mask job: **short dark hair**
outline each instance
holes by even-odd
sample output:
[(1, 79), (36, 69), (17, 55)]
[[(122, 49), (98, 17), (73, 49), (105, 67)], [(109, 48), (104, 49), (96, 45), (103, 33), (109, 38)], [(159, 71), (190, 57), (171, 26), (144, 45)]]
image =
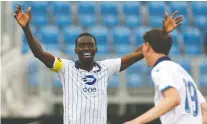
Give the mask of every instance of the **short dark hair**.
[(96, 38), (92, 35), (89, 33), (82, 33), (76, 38), (75, 42), (75, 46), (77, 49), (77, 43), (79, 38), (83, 36), (89, 36), (93, 38), (95, 42), (95, 46), (96, 44)]
[(149, 43), (155, 52), (160, 53), (167, 55), (168, 55), (172, 45), (172, 38), (165, 30), (161, 29), (153, 29), (145, 33), (143, 37), (144, 41)]

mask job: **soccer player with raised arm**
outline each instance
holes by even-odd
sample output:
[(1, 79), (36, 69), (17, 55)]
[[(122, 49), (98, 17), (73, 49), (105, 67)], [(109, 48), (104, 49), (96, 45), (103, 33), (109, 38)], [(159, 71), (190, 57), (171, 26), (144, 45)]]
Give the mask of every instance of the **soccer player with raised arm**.
[[(133, 52), (121, 58), (112, 59), (108, 59), (103, 61), (94, 61), (95, 55), (98, 49), (96, 40), (93, 36), (88, 33), (83, 33), (78, 36), (75, 42), (76, 47), (74, 51), (78, 56), (78, 61), (73, 61), (56, 57), (47, 52), (43, 50), (37, 39), (32, 34), (29, 23), (31, 18), (31, 8), (28, 8), (28, 12), (24, 13), (20, 5), (18, 5), (15, 12), (14, 16), (18, 23), (22, 28), (24, 32), (29, 46), (34, 56), (44, 63), (47, 67), (56, 72), (57, 72), (60, 79), (62, 83), (63, 89), (64, 123), (65, 124), (107, 124), (107, 89), (108, 81), (112, 75), (124, 70), (131, 65), (136, 62), (143, 58), (142, 49), (142, 45)], [(177, 18), (165, 18), (163, 24), (163, 28), (168, 32), (170, 32), (180, 25), (184, 17), (180, 16)], [(174, 15), (178, 13), (175, 11)]]
[(155, 106), (151, 109), (145, 113), (131, 121), (124, 123), (125, 124), (146, 124), (160, 117), (161, 123), (164, 124), (206, 124), (207, 116), (207, 104), (204, 98), (196, 86), (194, 81), (190, 75), (178, 64), (172, 61), (168, 56), (172, 43), (173, 42), (171, 37), (165, 30), (161, 29), (152, 29), (144, 34), (143, 38), (145, 42), (143, 46), (143, 54), (146, 60), (147, 64), (153, 68), (151, 72), (151, 76), (154, 83), (155, 91), (155, 95), (154, 100)]

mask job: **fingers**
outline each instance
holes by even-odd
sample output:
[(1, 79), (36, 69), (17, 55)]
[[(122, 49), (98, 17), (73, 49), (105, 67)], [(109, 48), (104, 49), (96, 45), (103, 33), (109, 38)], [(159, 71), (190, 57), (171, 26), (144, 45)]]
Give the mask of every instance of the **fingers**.
[(176, 21), (180, 19), (184, 19), (184, 17), (182, 15), (178, 17), (174, 20)]
[(164, 20), (167, 20), (168, 18), (168, 14), (169, 13), (165, 12), (165, 16)]
[(18, 13), (22, 11), (21, 8), (20, 4), (18, 4), (15, 11), (15, 14), (18, 15)]
[(176, 18), (175, 22), (176, 20), (176, 24), (181, 23), (184, 19), (182, 16), (177, 18)]
[(18, 5), (19, 11), (23, 11), (22, 10), (20, 3)]
[(27, 13), (31, 18), (31, 7), (29, 7)]
[(176, 27), (178, 27), (183, 23), (181, 22), (177, 24)]
[(175, 18), (173, 17), (178, 13), (177, 9), (172, 15), (171, 18)]

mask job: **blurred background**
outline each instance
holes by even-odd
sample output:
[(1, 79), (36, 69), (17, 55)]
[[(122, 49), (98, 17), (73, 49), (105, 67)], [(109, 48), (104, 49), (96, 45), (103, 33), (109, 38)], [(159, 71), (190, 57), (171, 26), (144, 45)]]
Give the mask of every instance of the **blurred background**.
[[(175, 61), (181, 64), (193, 77), (198, 87), (206, 98), (207, 94), (207, 2), (127, 2), (54, 2), (25, 2), (21, 1), (20, 3), (25, 12), (28, 7), (32, 7), (32, 15), (31, 26), (33, 33), (40, 42), (44, 49), (56, 56), (73, 60), (77, 60), (74, 50), (76, 37), (83, 32), (88, 32), (96, 37), (98, 46), (98, 52), (96, 56), (96, 60), (103, 60), (109, 58), (113, 58), (120, 57), (134, 50), (143, 43), (142, 35), (147, 31), (153, 28), (161, 28), (165, 11), (171, 14), (176, 10), (180, 11), (178, 15), (183, 15), (185, 19), (183, 24), (171, 33), (174, 41), (173, 46), (170, 53), (170, 57)], [(47, 69), (41, 62), (34, 57), (29, 48), (21, 28), (17, 24), (13, 16), (18, 2), (1, 2), (1, 82), (1, 116), (3, 124), (16, 123), (21, 124), (25, 123), (38, 124), (53, 124), (62, 123), (62, 116), (63, 112), (62, 103), (62, 87), (56, 74)], [(132, 119), (143, 113), (153, 106), (153, 100), (154, 92), (153, 83), (150, 76), (150, 72), (151, 68), (147, 67), (145, 61), (143, 60), (130, 67), (119, 75), (113, 76), (108, 87), (109, 101), (108, 112), (108, 124), (115, 124)], [(159, 119), (150, 124), (160, 124)]]

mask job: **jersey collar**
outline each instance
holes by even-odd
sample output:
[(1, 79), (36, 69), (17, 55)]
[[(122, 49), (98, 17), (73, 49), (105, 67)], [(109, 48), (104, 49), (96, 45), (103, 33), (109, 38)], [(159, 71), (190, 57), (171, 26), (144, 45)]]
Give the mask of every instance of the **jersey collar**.
[(169, 60), (170, 62), (171, 60), (168, 56), (164, 56), (164, 57), (159, 58), (154, 65), (153, 68), (159, 63), (163, 61)]
[[(95, 63), (92, 70), (91, 71), (91, 72), (95, 72), (95, 73), (100, 71), (101, 69), (100, 65), (99, 64), (95, 62)], [(75, 67), (76, 69), (80, 69), (80, 65), (78, 61), (79, 60), (75, 61)], [(85, 71), (84, 69), (83, 71)], [(82, 69), (81, 68), (81, 70), (82, 70)]]

